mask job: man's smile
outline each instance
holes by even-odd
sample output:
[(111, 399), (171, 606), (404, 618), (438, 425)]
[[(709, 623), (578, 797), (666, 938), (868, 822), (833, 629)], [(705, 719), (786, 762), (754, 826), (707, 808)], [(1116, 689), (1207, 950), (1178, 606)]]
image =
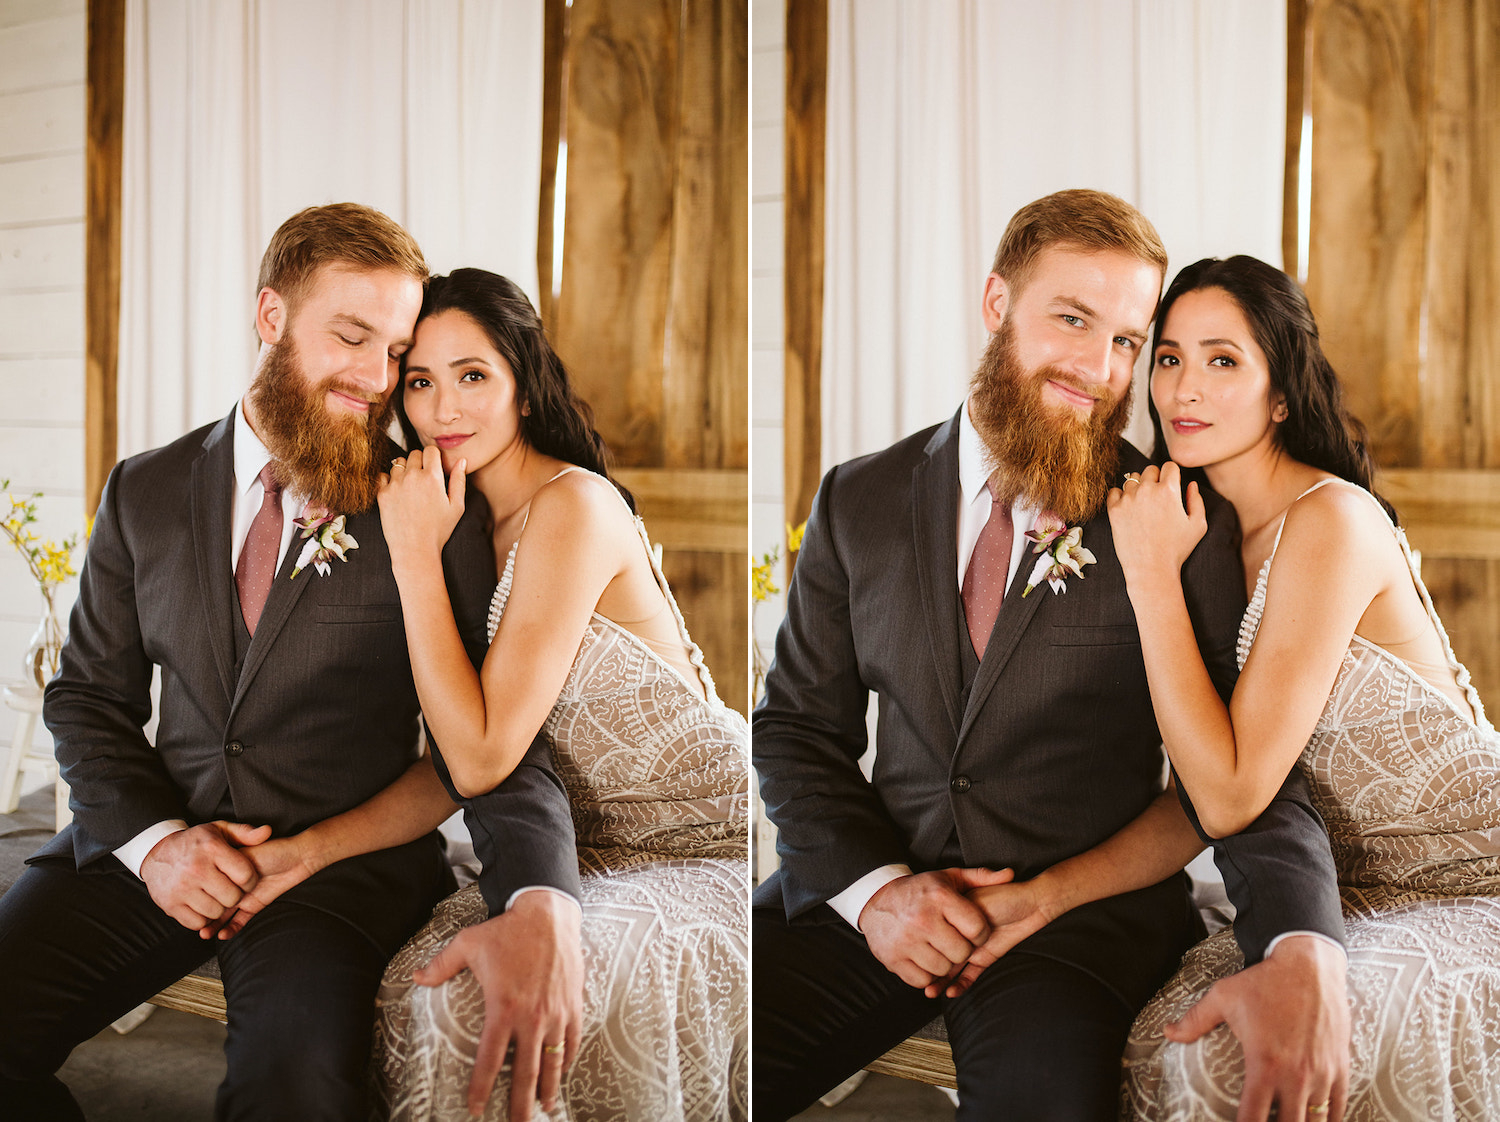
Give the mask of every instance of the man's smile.
[(1045, 385), (1061, 400), (1072, 407), (1085, 411), (1092, 411), (1097, 399), (1093, 396), (1057, 379), (1050, 379)]
[(338, 405), (350, 411), (366, 415), (370, 409), (372, 402), (366, 398), (355, 396), (349, 393), (335, 389), (329, 389), (330, 399)]

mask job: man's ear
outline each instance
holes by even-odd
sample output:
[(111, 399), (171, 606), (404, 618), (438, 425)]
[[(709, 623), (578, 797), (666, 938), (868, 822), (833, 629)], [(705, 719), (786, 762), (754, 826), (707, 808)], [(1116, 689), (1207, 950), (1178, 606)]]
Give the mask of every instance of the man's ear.
[(282, 296), (273, 289), (266, 286), (258, 293), (255, 321), (256, 330), (262, 342), (269, 345), (274, 345), (280, 342), (285, 332), (289, 315), (289, 311)]
[(1005, 279), (996, 273), (990, 273), (986, 281), (982, 305), (982, 316), (986, 331), (992, 334), (998, 331), (1004, 320), (1009, 298), (1009, 289)]

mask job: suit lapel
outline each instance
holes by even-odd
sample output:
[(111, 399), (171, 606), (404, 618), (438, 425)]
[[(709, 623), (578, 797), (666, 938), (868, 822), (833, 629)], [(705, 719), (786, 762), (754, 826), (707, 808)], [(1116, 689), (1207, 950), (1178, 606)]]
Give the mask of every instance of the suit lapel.
[(955, 730), (959, 729), (963, 714), (961, 707), (962, 676), (954, 624), (958, 612), (957, 565), (958, 463), (958, 415), (939, 428), (926, 448), (926, 456), (913, 471), (913, 527), (918, 587), (925, 614), (931, 651), (946, 711)]
[(968, 704), (959, 733), (960, 742), (966, 734), (1006, 665), (1013, 655), (1043, 599), (1042, 593), (1052, 595), (1045, 583), (1034, 589), (1028, 597), (1023, 595), (1034, 559), (1029, 549), (1022, 556), (1020, 564), (1000, 608), (989, 642), (972, 686)]
[[(286, 554), (273, 581), (261, 616), (250, 644), (234, 695), (233, 708), (238, 706), (265, 660), (268, 652), (287, 623), (294, 608), (313, 580), (322, 579), (316, 569), (310, 565), (297, 575), (296, 579), (291, 578), (304, 544), (300, 529), (294, 529)], [(284, 518), (300, 516), (288, 510), (284, 510)], [(357, 558), (358, 551), (351, 553), (351, 558)], [(334, 560), (333, 565), (344, 564)]]
[(211, 431), (204, 443), (204, 451), (192, 464), (189, 494), (189, 518), (193, 536), (198, 578), (197, 583), (213, 656), (226, 699), (235, 695), (234, 616), (239, 604), (228, 560), (231, 534), (233, 474), (232, 445), (233, 413)]

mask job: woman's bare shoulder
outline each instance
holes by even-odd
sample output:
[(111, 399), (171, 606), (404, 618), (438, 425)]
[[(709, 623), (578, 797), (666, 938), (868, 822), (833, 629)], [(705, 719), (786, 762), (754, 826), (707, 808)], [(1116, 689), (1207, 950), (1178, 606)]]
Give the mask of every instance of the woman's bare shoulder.
[(604, 477), (585, 469), (566, 472), (550, 480), (537, 490), (531, 501), (529, 525), (540, 524), (571, 538), (621, 535), (627, 531), (634, 533), (634, 518), (613, 484)]
[(1344, 579), (1359, 579), (1361, 574), (1384, 577), (1388, 571), (1404, 566), (1392, 524), (1383, 509), (1367, 490), (1341, 479), (1296, 499), (1287, 511), (1277, 552), (1277, 567), (1311, 565), (1315, 568), (1326, 567)]

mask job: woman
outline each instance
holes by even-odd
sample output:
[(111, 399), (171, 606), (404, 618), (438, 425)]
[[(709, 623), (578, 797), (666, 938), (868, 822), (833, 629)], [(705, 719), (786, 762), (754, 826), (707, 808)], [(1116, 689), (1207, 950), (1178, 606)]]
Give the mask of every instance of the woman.
[[(545, 730), (573, 807), (583, 882), (584, 1023), (581, 1041), (554, 1119), (714, 1119), (745, 1116), (747, 869), (747, 725), (720, 701), (665, 582), (641, 522), (605, 473), (603, 447), (525, 295), (504, 277), (465, 268), (431, 281), (402, 376), (402, 419), (424, 447), (395, 464), (379, 495), (423, 710), (460, 796), (486, 793), (509, 774), (540, 728)], [(412, 984), (412, 975), (462, 928), (488, 918), (477, 885), (451, 896), (391, 964), (378, 1003), (377, 1056), (383, 1092), (396, 1118), (467, 1118), (470, 1075), (486, 1008), (469, 971), (436, 988)], [(439, 551), (462, 511), (465, 487), (484, 494), (492, 518), (496, 558), (505, 560), (490, 612), (490, 646), (478, 675), (464, 655), (442, 579)], [(483, 1116), (504, 1117), (507, 1093), (503, 1074)]]
[[(1353, 1057), (1346, 1119), (1500, 1118), (1500, 742), (1430, 603), (1403, 535), (1370, 488), (1372, 470), (1359, 425), (1343, 409), (1338, 381), (1323, 355), (1305, 295), (1285, 274), (1251, 257), (1202, 260), (1179, 274), (1162, 301), (1153, 348), (1152, 411), (1171, 461), (1110, 493), (1110, 521), (1142, 639), (1149, 681), (1166, 750), (1211, 835), (1239, 831), (1261, 813), (1293, 764), (1304, 770), (1329, 831), (1345, 909)], [(1126, 1054), (1125, 1109), (1132, 1118), (1233, 1119), (1242, 1078), (1240, 1047), (1224, 1026), (1190, 1046), (1168, 1044), (1161, 1034), (1216, 981), (1243, 965), (1230, 930), (1191, 950), (1179, 972), (1137, 1019)], [(1227, 710), (1204, 671), (1183, 602), (1179, 568), (1205, 530), (1196, 482), (1180, 491), (1178, 466), (1197, 469), (1237, 509), (1249, 602), (1239, 638), (1241, 676)], [(1284, 1104), (1278, 1117), (1316, 1120), (1339, 1114), (1343, 1095), (1335, 1088), (1313, 1088), (1307, 1104)]]

